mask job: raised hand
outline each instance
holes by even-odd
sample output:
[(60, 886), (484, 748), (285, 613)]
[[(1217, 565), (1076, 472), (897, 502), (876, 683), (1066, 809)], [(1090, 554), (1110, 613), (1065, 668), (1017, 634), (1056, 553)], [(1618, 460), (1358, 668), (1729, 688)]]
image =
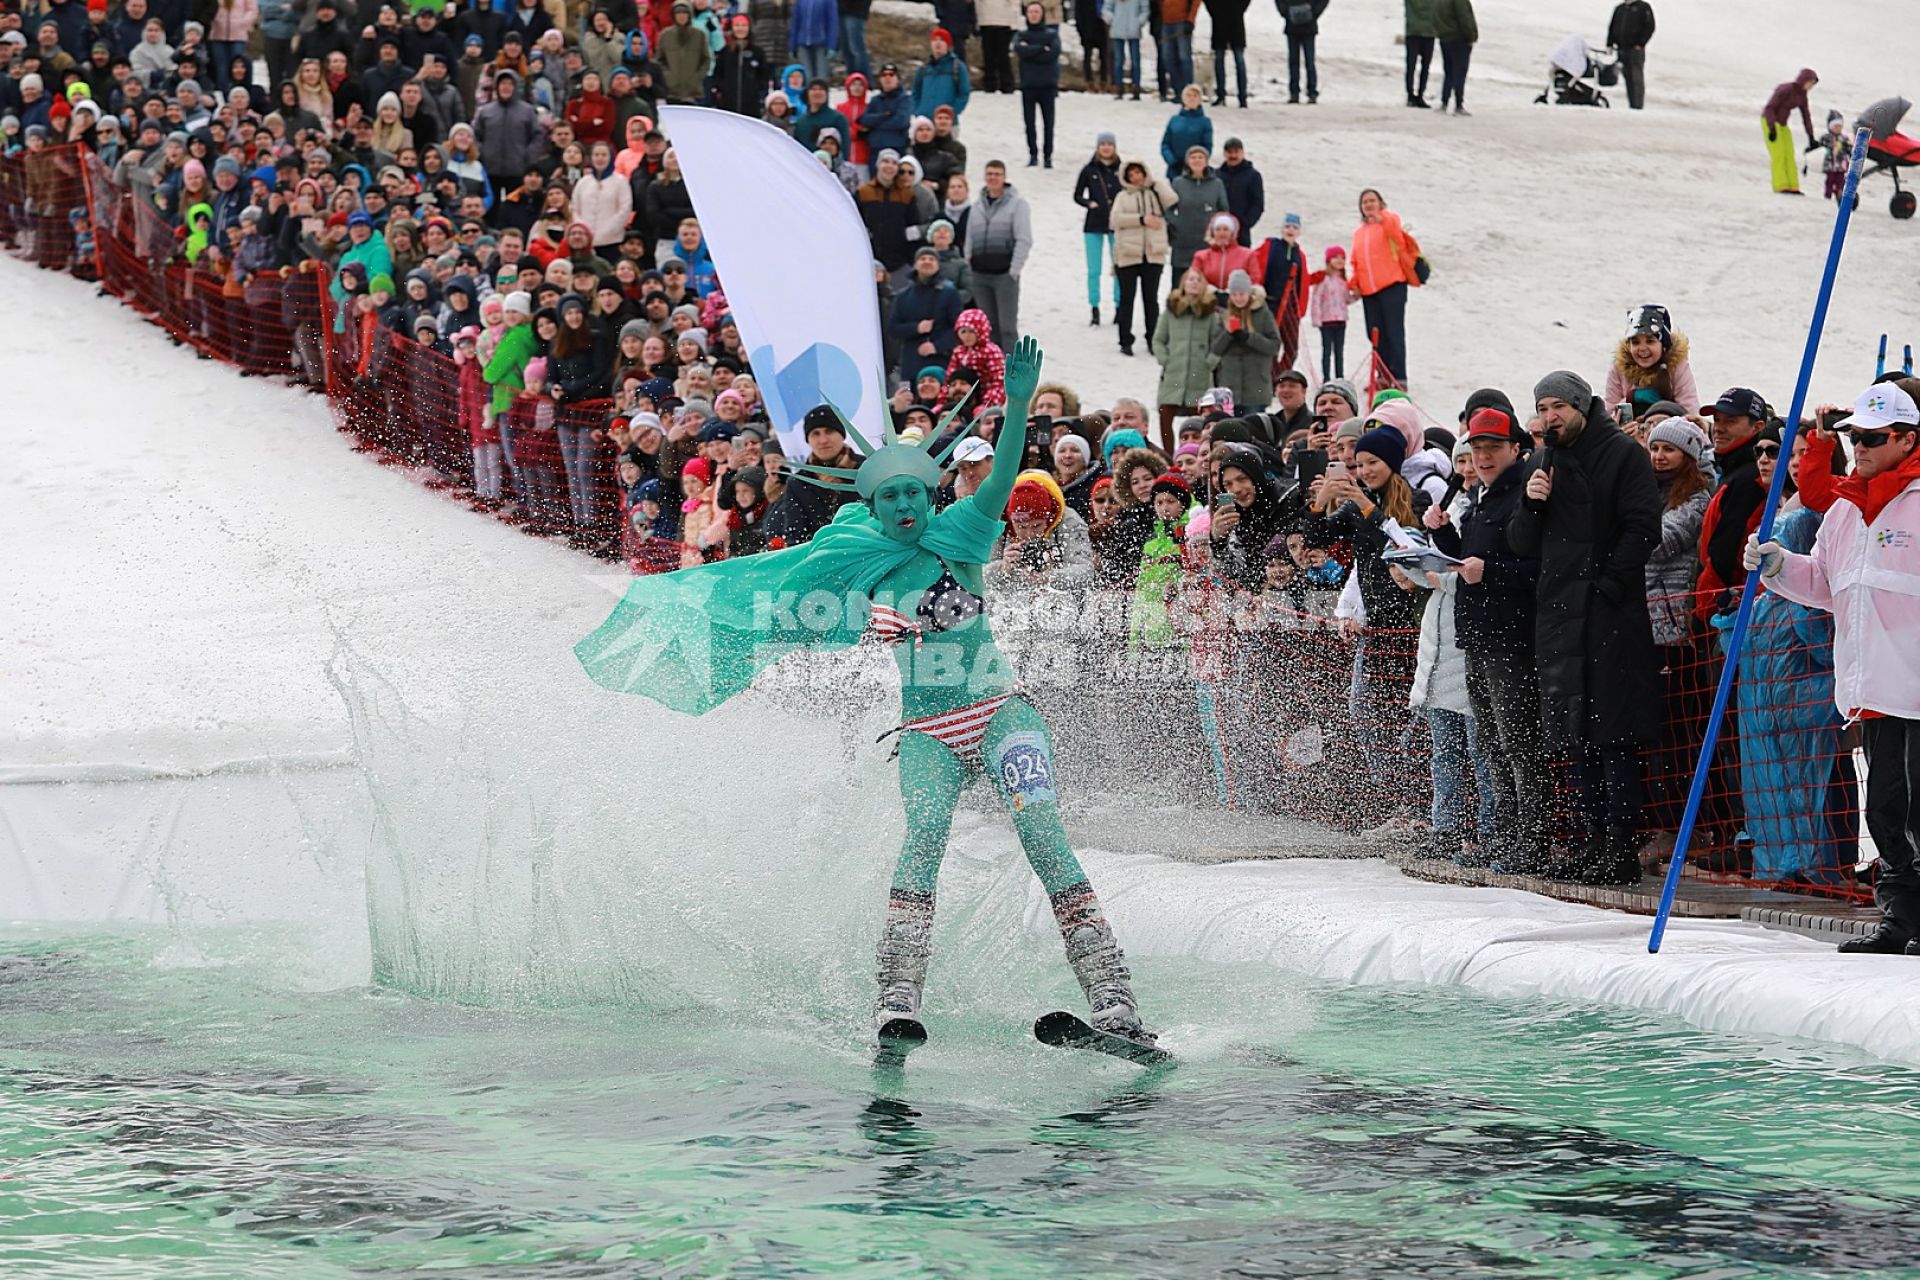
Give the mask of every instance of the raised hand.
[(1006, 414), (996, 441), (993, 466), (974, 494), (979, 509), (997, 518), (1003, 513), (1024, 459), (1031, 401), (1039, 384), (1044, 355), (1032, 336), (1023, 336), (1005, 361), (1003, 386), (1006, 398)]
[(1006, 362), (1004, 376), (1004, 389), (1009, 406), (1029, 404), (1039, 384), (1044, 357), (1035, 339), (1029, 335), (1021, 337)]

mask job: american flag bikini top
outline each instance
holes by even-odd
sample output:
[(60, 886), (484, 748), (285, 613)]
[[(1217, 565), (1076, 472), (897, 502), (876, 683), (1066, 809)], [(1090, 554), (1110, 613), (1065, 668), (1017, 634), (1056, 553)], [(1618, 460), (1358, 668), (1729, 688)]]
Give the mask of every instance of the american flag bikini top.
[(926, 631), (942, 632), (958, 629), (984, 613), (984, 600), (961, 584), (944, 565), (941, 577), (923, 593), (912, 618), (889, 606), (876, 603), (872, 606), (868, 632), (885, 644), (896, 645), (911, 641), (916, 648), (923, 644)]

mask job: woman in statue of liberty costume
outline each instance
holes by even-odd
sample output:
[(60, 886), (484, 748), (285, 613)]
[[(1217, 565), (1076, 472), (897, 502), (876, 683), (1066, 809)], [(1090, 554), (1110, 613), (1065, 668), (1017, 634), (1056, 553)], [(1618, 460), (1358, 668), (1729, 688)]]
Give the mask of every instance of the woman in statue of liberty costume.
[(892, 885), (879, 947), (876, 1026), (918, 1018), (929, 965), (936, 884), (958, 798), (969, 782), (984, 771), (1005, 803), (1030, 864), (1049, 895), (1070, 964), (1088, 1000), (1093, 1028), (1149, 1048), (1156, 1038), (1142, 1025), (1122, 952), (1063, 830), (1047, 725), (1019, 690), (1011, 667), (994, 642), (985, 612), (982, 566), (989, 564), (1025, 449), (1029, 405), (1039, 380), (1043, 354), (1027, 336), (1007, 361), (1006, 412), (990, 474), (975, 493), (936, 513), (931, 506), (943, 463), (959, 436), (940, 454), (890, 438), (877, 450), (848, 428), (866, 458), (856, 471), (803, 464), (795, 478), (828, 486), (853, 484), (859, 496), (807, 545), (636, 580), (607, 622), (575, 648), (587, 672), (601, 685), (698, 715), (746, 687), (757, 673), (794, 648), (843, 648), (871, 635), (891, 645), (901, 674), (903, 711), (898, 754), (907, 833)]

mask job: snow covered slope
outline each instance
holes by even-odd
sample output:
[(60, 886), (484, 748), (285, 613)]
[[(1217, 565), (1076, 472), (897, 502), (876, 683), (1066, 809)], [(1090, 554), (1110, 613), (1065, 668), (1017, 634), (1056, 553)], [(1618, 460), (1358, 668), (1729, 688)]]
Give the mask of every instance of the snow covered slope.
[[(1775, 85), (1809, 64), (1825, 78), (1814, 93), (1816, 131), (1830, 106), (1847, 114), (1896, 91), (1916, 98), (1910, 39), (1875, 38), (1891, 11), (1877, 0), (1693, 0), (1655, 4), (1660, 28), (1648, 50), (1649, 106), (1631, 113), (1620, 87), (1612, 110), (1535, 106), (1551, 48), (1573, 31), (1603, 41), (1611, 0), (1475, 0), (1481, 37), (1473, 56), (1466, 119), (1403, 106), (1400, 0), (1334, 0), (1321, 23), (1319, 105), (1286, 107), (1286, 48), (1275, 6), (1256, 2), (1248, 12), (1253, 107), (1208, 107), (1218, 144), (1238, 135), (1264, 175), (1268, 212), (1256, 232), (1276, 236), (1284, 211), (1300, 212), (1310, 259), (1317, 268), (1328, 243), (1351, 243), (1359, 189), (1376, 185), (1421, 241), (1435, 275), (1409, 302), (1410, 375), (1416, 398), (1449, 423), (1474, 387), (1497, 385), (1524, 402), (1541, 373), (1569, 366), (1599, 385), (1630, 306), (1662, 301), (1690, 339), (1701, 393), (1750, 384), (1784, 410), (1790, 397), (1833, 221), (1816, 163), (1808, 199), (1770, 192), (1758, 113)], [(974, 175), (988, 157), (1002, 157), (1032, 205), (1037, 248), (1023, 284), (1022, 324), (1046, 342), (1049, 370), (1104, 404), (1117, 393), (1152, 398), (1158, 371), (1149, 354), (1121, 357), (1112, 326), (1089, 330), (1079, 210), (1070, 203), (1074, 180), (1100, 129), (1115, 130), (1123, 156), (1157, 160), (1167, 105), (1064, 93), (1054, 170), (1027, 169), (1018, 98), (975, 93), (962, 127)], [(1882, 331), (1920, 345), (1920, 295), (1912, 287), (1920, 250), (1920, 219), (1896, 224), (1886, 211), (1891, 184), (1882, 176), (1862, 188), (1813, 386), (1816, 400), (1849, 401), (1871, 377), (1874, 345)], [(1300, 365), (1318, 376), (1319, 343), (1309, 328)], [(1195, 63), (1212, 83), (1204, 21)], [(1358, 305), (1348, 341), (1349, 369), (1361, 341)], [(1428, 96), (1437, 103), (1441, 69), (1436, 56)]]
[(344, 761), (349, 742), (344, 714), (321, 669), (340, 627), (383, 659), (462, 663), (473, 634), (571, 613), (554, 640), (591, 626), (621, 582), (578, 554), (533, 540), (434, 495), (349, 448), (322, 401), (173, 348), (160, 331), (88, 287), (0, 256), (0, 343), (12, 369), (0, 434), (10, 463), (0, 481), (6, 635), (0, 645), (0, 686), (7, 689), (0, 769), (34, 778), (86, 766), (89, 776), (189, 772), (251, 760)]

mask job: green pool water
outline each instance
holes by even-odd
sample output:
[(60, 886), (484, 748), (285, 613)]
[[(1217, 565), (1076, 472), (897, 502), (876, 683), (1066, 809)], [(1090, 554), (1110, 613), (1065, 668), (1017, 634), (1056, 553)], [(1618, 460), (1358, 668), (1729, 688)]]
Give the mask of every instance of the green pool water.
[[(699, 1276), (1920, 1276), (1920, 1073), (1837, 1050), (1705, 1034), (1659, 1018), (1539, 1001), (1503, 1003), (1444, 989), (1341, 989), (1266, 968), (1146, 962), (1140, 978), (1173, 1020), (1178, 1066), (1154, 1072), (1030, 1042), (1032, 1009), (959, 1003), (933, 1020), (934, 1041), (899, 1072), (875, 1067), (851, 1019), (739, 1020), (690, 1006), (673, 1012), (473, 1008), (372, 988), (298, 991), (272, 965), (209, 960), (159, 929), (65, 931), (46, 926), (0, 938), (0, 1277)], [(243, 952), (272, 952), (271, 937), (254, 933)]]

